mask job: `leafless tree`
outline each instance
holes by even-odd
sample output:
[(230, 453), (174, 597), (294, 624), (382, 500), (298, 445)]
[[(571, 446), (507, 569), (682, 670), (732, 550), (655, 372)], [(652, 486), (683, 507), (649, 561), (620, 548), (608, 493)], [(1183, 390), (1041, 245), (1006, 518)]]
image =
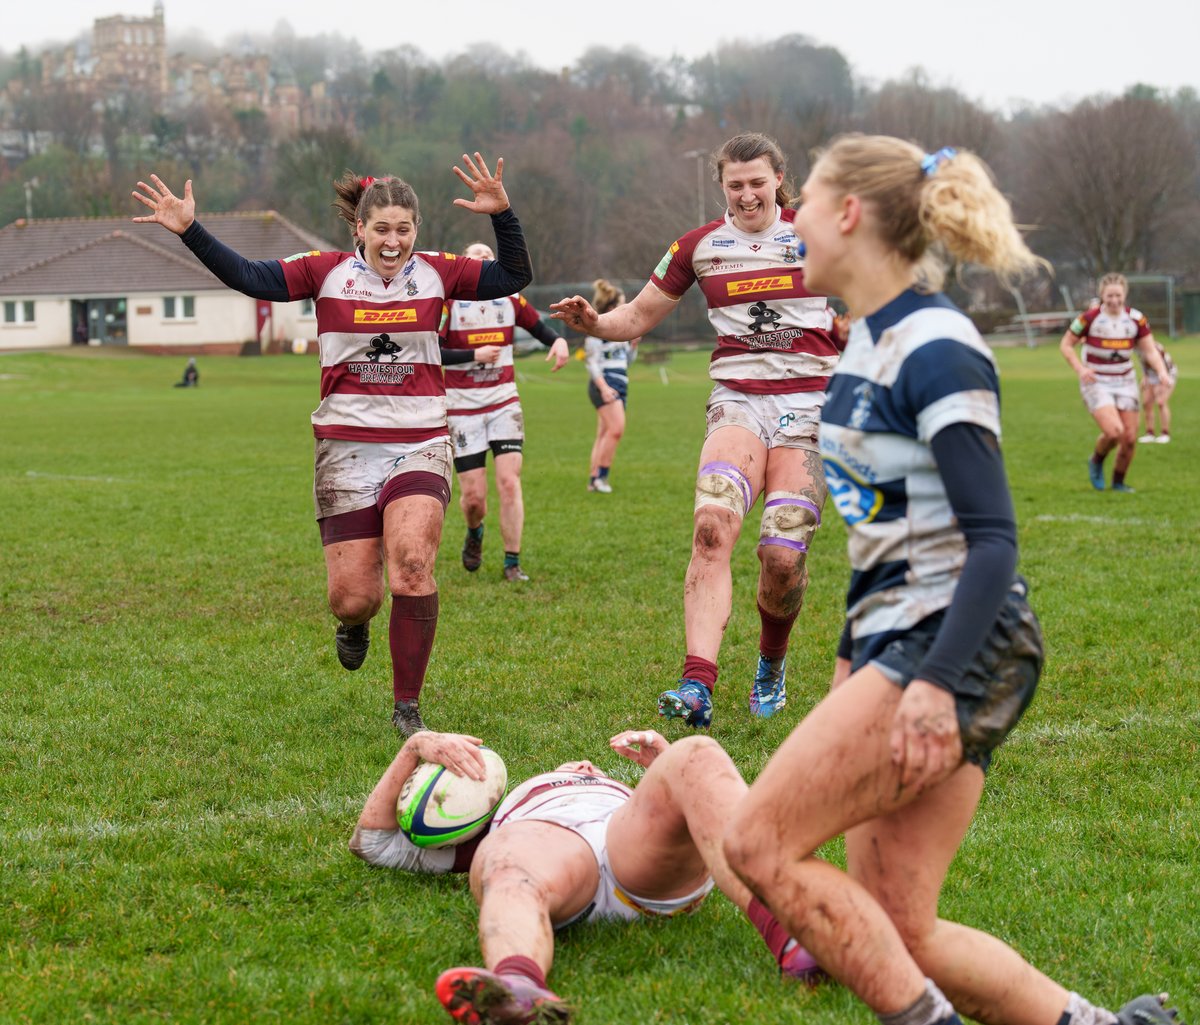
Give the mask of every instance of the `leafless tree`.
[(1047, 114), (1030, 126), (1026, 134), (1026, 174), (1022, 190), (1025, 208), (1046, 233), (1047, 247), (1093, 276), (1110, 270), (1142, 271), (1162, 268), (1162, 259), (1180, 214), (1195, 208), (1198, 154), (1180, 116), (1171, 106), (1153, 97), (1129, 96), (1109, 101), (1087, 100), (1068, 112)]

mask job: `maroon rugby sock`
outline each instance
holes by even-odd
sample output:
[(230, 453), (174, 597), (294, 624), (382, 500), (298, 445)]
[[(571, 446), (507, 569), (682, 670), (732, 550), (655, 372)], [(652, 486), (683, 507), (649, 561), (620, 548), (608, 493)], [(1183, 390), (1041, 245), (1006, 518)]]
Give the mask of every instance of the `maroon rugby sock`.
[(394, 701), (415, 701), (421, 691), (435, 636), (438, 616), (438, 592), (426, 595), (393, 595), (390, 617), (389, 644), (392, 661)]
[(718, 674), (718, 668), (716, 663), (697, 656), (687, 655), (684, 661), (682, 673), (683, 678), (697, 681), (705, 686), (711, 693), (714, 689)]
[(762, 937), (777, 963), (781, 961), (784, 949), (792, 938), (777, 920), (766, 906), (761, 903), (756, 897), (752, 897), (746, 913), (751, 922)]
[(791, 629), (799, 614), (799, 610), (788, 617), (779, 618), (769, 613), (758, 603), (761, 626), (759, 652), (768, 659), (778, 659), (786, 655)]
[(539, 965), (532, 959), (526, 956), (518, 955), (512, 955), (504, 958), (498, 962), (493, 970), (498, 975), (519, 975), (529, 980), (542, 989), (548, 989), (548, 983)]

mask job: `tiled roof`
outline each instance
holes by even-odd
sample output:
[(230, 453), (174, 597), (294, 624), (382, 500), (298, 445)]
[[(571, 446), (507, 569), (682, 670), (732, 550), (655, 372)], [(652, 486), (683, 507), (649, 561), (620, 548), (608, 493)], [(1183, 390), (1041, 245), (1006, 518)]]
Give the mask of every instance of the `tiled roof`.
[[(17, 221), (0, 230), (0, 295), (96, 295), (126, 292), (150, 292), (185, 289), (193, 291), (224, 289), (180, 241), (157, 224), (134, 224), (127, 218), (70, 218), (46, 220)], [(223, 243), (249, 259), (278, 259), (306, 249), (343, 249), (306, 231), (273, 211), (207, 214), (200, 220)]]

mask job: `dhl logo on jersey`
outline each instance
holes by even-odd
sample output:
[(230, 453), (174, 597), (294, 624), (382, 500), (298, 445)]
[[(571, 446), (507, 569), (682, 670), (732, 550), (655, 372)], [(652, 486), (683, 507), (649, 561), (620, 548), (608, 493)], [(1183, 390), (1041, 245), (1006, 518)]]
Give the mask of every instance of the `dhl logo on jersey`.
[(468, 344), (475, 346), (498, 343), (502, 343), (506, 340), (503, 332), (495, 331), (497, 332), (487, 332), (471, 333), (467, 335)]
[(727, 295), (733, 296), (791, 288), (793, 284), (793, 275), (776, 275), (774, 276), (736, 281), (727, 283)]
[(415, 322), (417, 318), (417, 310), (409, 308), (410, 309), (391, 309), (387, 310), (365, 309), (355, 309), (354, 314), (354, 323), (378, 324), (409, 323)]
[(1133, 339), (1099, 339), (1099, 347), (1106, 349), (1131, 349), (1133, 346)]

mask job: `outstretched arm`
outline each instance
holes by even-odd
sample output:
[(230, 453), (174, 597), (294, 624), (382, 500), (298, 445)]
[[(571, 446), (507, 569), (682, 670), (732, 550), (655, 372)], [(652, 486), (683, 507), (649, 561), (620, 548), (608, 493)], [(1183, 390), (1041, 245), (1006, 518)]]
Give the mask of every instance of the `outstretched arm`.
[(151, 210), (151, 214), (132, 218), (135, 223), (158, 223), (179, 236), (192, 253), (224, 284), (253, 298), (285, 303), (291, 299), (281, 265), (277, 260), (250, 261), (214, 238), (195, 218), (195, 202), (190, 178), (185, 182), (183, 198), (175, 196), (164, 182), (155, 175), (150, 175), (152, 185), (139, 181), (132, 196)]
[(629, 340), (644, 335), (664, 320), (677, 307), (678, 299), (670, 297), (650, 281), (632, 302), (620, 306), (602, 315), (598, 314), (586, 299), (578, 295), (551, 304), (552, 317), (563, 321), (571, 328), (584, 334), (615, 341)]
[(453, 203), (471, 212), (490, 214), (496, 239), (496, 261), (484, 261), (477, 288), (477, 297), (483, 299), (501, 298), (520, 291), (533, 280), (532, 266), (522, 229), (503, 186), (503, 158), (498, 158), (494, 175), (481, 154), (476, 152), (473, 159), (464, 153), (463, 160), (469, 171), (455, 165), (453, 172), (472, 191), (473, 199), (456, 198)]

